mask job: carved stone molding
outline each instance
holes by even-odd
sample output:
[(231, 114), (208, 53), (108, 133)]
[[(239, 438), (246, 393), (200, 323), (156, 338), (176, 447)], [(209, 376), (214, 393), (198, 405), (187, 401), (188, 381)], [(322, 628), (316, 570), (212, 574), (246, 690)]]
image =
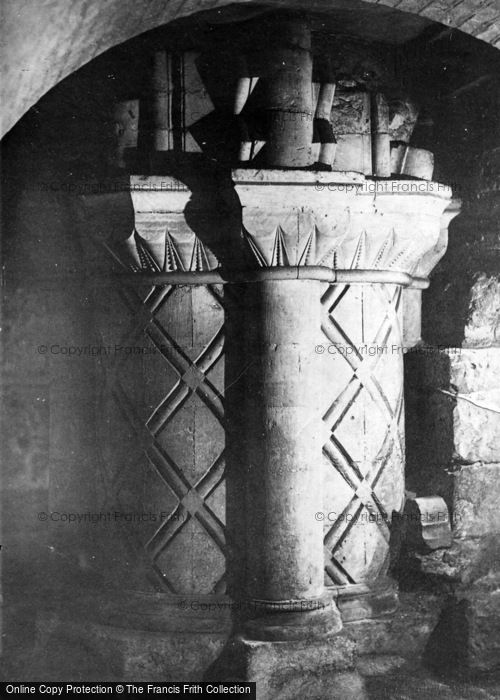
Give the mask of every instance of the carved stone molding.
[(390, 270), (414, 274), (423, 257), (435, 249), (440, 237), (441, 216), (451, 197), (451, 188), (432, 182), (396, 180), (372, 181), (357, 173), (327, 173), (300, 171), (254, 170), (233, 170), (233, 179), (242, 207), (242, 235), (247, 251), (248, 264), (261, 267), (321, 265), (334, 269), (357, 269)]
[(134, 212), (134, 229), (126, 240), (108, 249), (114, 254), (125, 268), (134, 272), (196, 272), (213, 270), (219, 267), (219, 262), (209, 246), (195, 232), (186, 219), (186, 212), (192, 201), (193, 192), (187, 185), (173, 177), (161, 176), (142, 177), (132, 175), (130, 179), (130, 190)]
[[(221, 259), (226, 258), (225, 268), (239, 271), (273, 267), (321, 267), (331, 270), (362, 270), (383, 271), (421, 276), (430, 271), (446, 250), (448, 222), (460, 210), (456, 204), (450, 205), (451, 189), (434, 182), (394, 180), (372, 181), (357, 173), (341, 173), (241, 169), (233, 171), (232, 177), (241, 207), (241, 236), (232, 229), (227, 241), (218, 232), (227, 221), (208, 198), (201, 202), (187, 185), (171, 176), (130, 176), (130, 190), (134, 213), (134, 228), (127, 239), (106, 246), (123, 271), (150, 273), (209, 272), (221, 268)], [(238, 221), (235, 201), (234, 220)], [(225, 248), (232, 249), (226, 257)]]
[(438, 238), (435, 245), (423, 255), (416, 269), (417, 273), (421, 276), (426, 276), (430, 273), (445, 254), (448, 244), (448, 231), (450, 223), (461, 211), (461, 200), (457, 198), (453, 198), (448, 203), (441, 216), (439, 225), (440, 229)]
[[(461, 199), (452, 198), (441, 215), (439, 235), (435, 245), (422, 256), (415, 270), (415, 274), (421, 277), (427, 277), (444, 255), (448, 246), (448, 231), (450, 223), (461, 212)], [(421, 315), (422, 307), (422, 290), (416, 288), (404, 289), (403, 296), (403, 342), (406, 347), (414, 347), (421, 341), (422, 327)]]

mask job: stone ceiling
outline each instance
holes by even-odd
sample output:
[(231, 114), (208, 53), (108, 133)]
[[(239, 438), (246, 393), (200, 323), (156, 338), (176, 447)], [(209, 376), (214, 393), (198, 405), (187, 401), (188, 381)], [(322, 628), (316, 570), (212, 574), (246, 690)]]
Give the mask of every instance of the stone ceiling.
[[(397, 38), (406, 40), (419, 34), (428, 19), (460, 30), (500, 49), (500, 0), (365, 0), (274, 0), (258, 3), (252, 0), (149, 0), (142, 2), (127, 0), (27, 0), (4, 0), (1, 9), (3, 36), (1, 48), (4, 73), (1, 84), (2, 114), (1, 136), (9, 131), (22, 115), (50, 89), (65, 77), (108, 49), (144, 32), (179, 18), (203, 11), (212, 11), (229, 6), (234, 9), (235, 20), (244, 8), (247, 16), (261, 12), (264, 7), (299, 8), (304, 7), (311, 11), (336, 14), (343, 18), (348, 31), (355, 31), (369, 38), (388, 40), (388, 31)], [(362, 19), (352, 11), (376, 6)], [(397, 13), (386, 19), (387, 7), (396, 9)]]

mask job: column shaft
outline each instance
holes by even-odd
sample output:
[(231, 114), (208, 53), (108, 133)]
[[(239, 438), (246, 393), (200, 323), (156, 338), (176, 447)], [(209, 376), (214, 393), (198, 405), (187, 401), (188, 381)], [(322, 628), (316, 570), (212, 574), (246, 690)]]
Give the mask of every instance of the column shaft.
[(320, 362), (314, 352), (314, 341), (320, 327), (320, 300), (321, 283), (313, 280), (269, 281), (247, 285), (244, 298), (246, 372), (243, 429), (246, 480), (247, 564), (246, 596), (250, 606), (250, 617), (258, 618), (246, 626), (249, 633), (260, 638), (286, 639), (294, 636), (337, 631), (341, 625), (339, 615), (324, 587), (322, 525), (315, 516), (322, 508), (323, 490), (321, 462), (322, 442), (319, 395), (321, 390)]
[(321, 460), (321, 434), (315, 417), (318, 411), (318, 391), (321, 385), (312, 348), (320, 325), (319, 281), (272, 281), (248, 286), (246, 298), (246, 351), (251, 363), (247, 378), (247, 390), (245, 431), (248, 478), (247, 508), (250, 516), (248, 539), (250, 573), (247, 590), (252, 598), (279, 600), (322, 596), (323, 591), (323, 557), (321, 526), (314, 518), (322, 503), (322, 486), (318, 470)]
[(265, 109), (269, 127), (266, 149), (266, 163), (271, 167), (304, 167), (311, 164), (311, 149), (313, 129), (312, 78), (311, 32), (307, 22), (299, 18), (281, 17), (271, 25), (268, 41), (273, 48), (265, 52), (266, 89)]

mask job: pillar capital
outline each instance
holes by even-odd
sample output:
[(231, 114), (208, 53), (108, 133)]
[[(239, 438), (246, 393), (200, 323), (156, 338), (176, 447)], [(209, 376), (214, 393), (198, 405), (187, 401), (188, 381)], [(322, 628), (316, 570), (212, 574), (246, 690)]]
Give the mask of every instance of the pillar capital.
[[(190, 219), (193, 215), (193, 211), (203, 208), (193, 195), (193, 190), (183, 182), (171, 176), (130, 176), (130, 187), (135, 223), (134, 230), (124, 244), (124, 253), (128, 254), (130, 264), (138, 270), (153, 272), (173, 272), (182, 271), (195, 272), (213, 270), (219, 266), (219, 262), (212, 249), (203, 239)], [(203, 212), (205, 217), (210, 214), (210, 209)]]
[(440, 183), (404, 180), (371, 180), (359, 173), (340, 173), (298, 170), (237, 169), (232, 171), (233, 189), (230, 182), (213, 183), (212, 197), (200, 197), (198, 187), (170, 176), (130, 176), (130, 190), (134, 214), (134, 227), (127, 238), (109, 245), (125, 267), (134, 272), (149, 273), (200, 273), (221, 270), (230, 273), (243, 273), (272, 268), (304, 268), (304, 272), (289, 273), (301, 277), (322, 269), (320, 274), (337, 273), (337, 279), (363, 283), (388, 281), (388, 273), (395, 283), (423, 287), (421, 278), (429, 274), (446, 249), (448, 223), (459, 211), (459, 200), (452, 200), (450, 188)]
[(257, 267), (322, 266), (335, 270), (382, 270), (414, 274), (421, 260), (436, 247), (440, 238), (441, 218), (451, 199), (451, 188), (439, 183), (407, 180), (371, 180), (358, 173), (240, 169), (233, 170), (232, 177), (242, 208), (242, 232), (248, 265)]

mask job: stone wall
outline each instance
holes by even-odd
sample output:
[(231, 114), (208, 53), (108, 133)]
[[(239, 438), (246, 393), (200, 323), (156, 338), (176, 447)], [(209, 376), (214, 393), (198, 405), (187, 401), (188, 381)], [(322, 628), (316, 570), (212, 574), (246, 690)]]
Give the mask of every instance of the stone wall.
[[(419, 555), (417, 567), (431, 580), (442, 586), (450, 598), (430, 642), (429, 656), (434, 662), (479, 671), (498, 669), (500, 657), (500, 299), (498, 220), (500, 209), (497, 137), (494, 126), (485, 144), (489, 147), (477, 160), (472, 188), (465, 194), (463, 213), (451, 224), (449, 253), (439, 267), (424, 304), (424, 334), (430, 353), (407, 357), (406, 373), (409, 399), (407, 416), (408, 452), (408, 488), (420, 495), (439, 494), (445, 498), (451, 515), (454, 541), (450, 549)], [(452, 645), (445, 645), (450, 637), (455, 641)]]

